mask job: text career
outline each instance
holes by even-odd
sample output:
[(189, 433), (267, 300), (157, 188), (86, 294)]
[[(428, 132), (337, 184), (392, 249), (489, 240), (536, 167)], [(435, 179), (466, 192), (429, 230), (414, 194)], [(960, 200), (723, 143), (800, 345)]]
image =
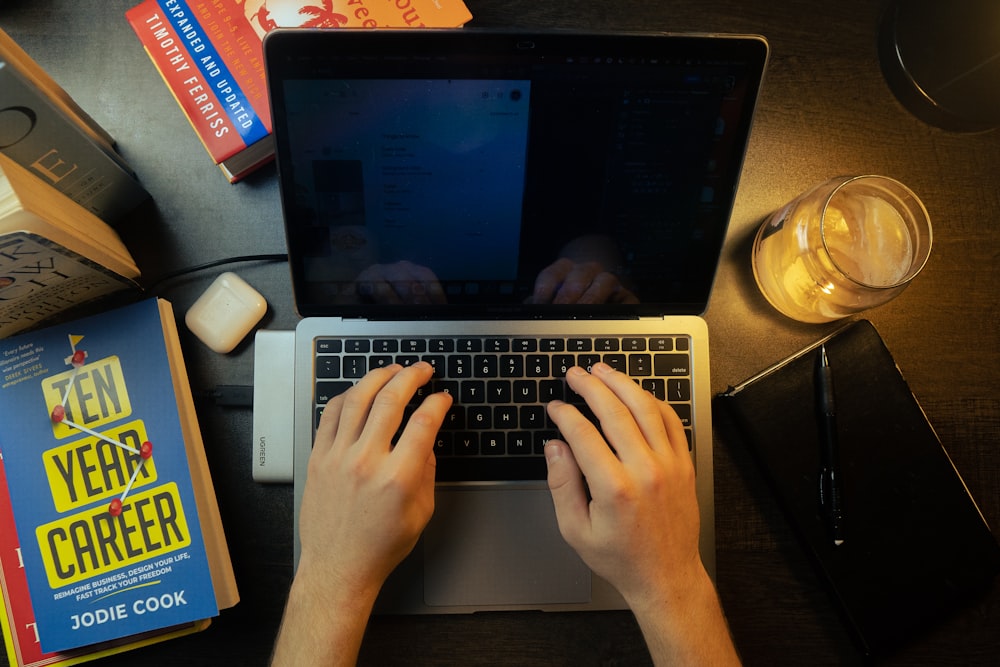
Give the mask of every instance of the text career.
[[(41, 385), (48, 414), (58, 405), (63, 404), (64, 395), (69, 388), (69, 394), (65, 403), (66, 419), (91, 429), (128, 417), (132, 411), (119, 358), (113, 355), (87, 364), (79, 368), (75, 380), (72, 369), (45, 379)], [(61, 422), (52, 424), (53, 434), (58, 440), (79, 435), (79, 431)]]
[[(88, 436), (81, 439), (43, 452), (43, 463), (56, 510), (60, 513), (87, 505), (99, 500), (119, 495), (126, 487), (136, 467), (141, 466), (132, 488), (147, 486), (158, 480), (154, 457), (144, 461), (141, 457), (101, 438)], [(136, 420), (103, 430), (104, 435), (136, 449), (140, 448), (143, 442), (148, 439), (143, 420)]]
[(191, 544), (191, 536), (176, 483), (171, 483), (128, 496), (118, 517), (113, 516), (102, 506), (51, 522), (37, 527), (35, 532), (50, 587), (54, 589), (97, 576), (187, 547)]

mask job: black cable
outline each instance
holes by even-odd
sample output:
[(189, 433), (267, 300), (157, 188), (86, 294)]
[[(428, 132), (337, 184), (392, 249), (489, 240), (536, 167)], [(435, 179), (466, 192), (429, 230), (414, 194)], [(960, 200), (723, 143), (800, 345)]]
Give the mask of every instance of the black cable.
[(183, 276), (205, 270), (229, 264), (245, 262), (276, 262), (289, 260), (287, 254), (279, 254), (274, 254), (246, 255), (214, 260), (206, 263), (185, 268), (168, 273), (160, 277), (151, 284), (147, 289), (148, 292), (155, 292), (162, 284)]

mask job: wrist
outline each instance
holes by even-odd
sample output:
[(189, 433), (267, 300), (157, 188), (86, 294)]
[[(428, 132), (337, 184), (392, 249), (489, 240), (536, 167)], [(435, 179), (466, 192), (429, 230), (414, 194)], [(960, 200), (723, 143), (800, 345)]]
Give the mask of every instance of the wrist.
[(303, 554), (292, 583), (290, 594), (307, 606), (322, 609), (348, 610), (367, 618), (379, 593), (382, 582), (369, 580), (362, 576), (347, 576), (319, 560), (314, 562)]
[(666, 609), (670, 613), (676, 611), (682, 613), (684, 609), (699, 608), (705, 604), (706, 598), (717, 598), (714, 585), (699, 558), (691, 567), (683, 569), (672, 568), (668, 575), (658, 579), (647, 579), (645, 585), (630, 593), (623, 593), (626, 602), (637, 617), (641, 617), (647, 614), (662, 615)]

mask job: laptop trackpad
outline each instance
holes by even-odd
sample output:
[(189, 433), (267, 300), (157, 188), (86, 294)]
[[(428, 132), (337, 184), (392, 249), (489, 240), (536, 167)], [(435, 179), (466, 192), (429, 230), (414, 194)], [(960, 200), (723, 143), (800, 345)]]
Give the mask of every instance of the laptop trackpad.
[(589, 602), (591, 595), (591, 572), (562, 538), (558, 531), (550, 493), (547, 489), (513, 490), (509, 489), (438, 489), (434, 517), (424, 533), (424, 599), (428, 606), (448, 606), (539, 605)]

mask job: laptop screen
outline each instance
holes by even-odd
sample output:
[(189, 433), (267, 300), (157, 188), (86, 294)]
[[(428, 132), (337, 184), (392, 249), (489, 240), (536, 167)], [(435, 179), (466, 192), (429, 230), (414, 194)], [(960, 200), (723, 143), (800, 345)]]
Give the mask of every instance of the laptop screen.
[(767, 49), (762, 39), (649, 35), (514, 34), (465, 30), (447, 31), (274, 31), (265, 46), (287, 238), (299, 314), (380, 317), (628, 317), (674, 313), (699, 314), (705, 309), (729, 219)]

